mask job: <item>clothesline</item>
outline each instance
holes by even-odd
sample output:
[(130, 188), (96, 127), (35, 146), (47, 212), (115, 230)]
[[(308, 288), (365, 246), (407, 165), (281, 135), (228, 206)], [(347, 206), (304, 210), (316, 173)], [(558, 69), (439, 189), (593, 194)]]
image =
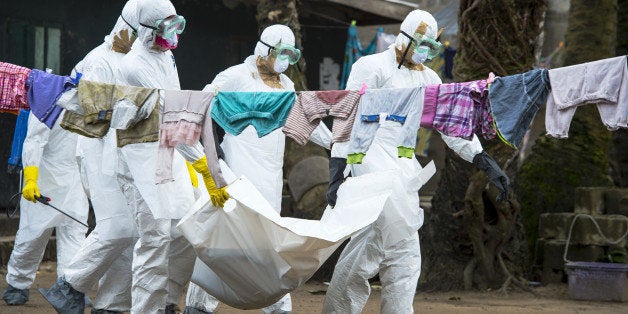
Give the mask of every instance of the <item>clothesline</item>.
[[(534, 115), (549, 96), (548, 117), (548, 135), (563, 138), (567, 137), (568, 127), (576, 107), (592, 97), (602, 83), (592, 82), (590, 72), (583, 69), (603, 66), (611, 88), (606, 88), (610, 94), (601, 99), (602, 103), (607, 102), (611, 104), (597, 104), (604, 122), (610, 130), (626, 126), (626, 101), (628, 90), (625, 86), (628, 75), (624, 76), (626, 56), (620, 56), (553, 70), (537, 69), (520, 74), (497, 78), (489, 87), (484, 80), (425, 86), (421, 126), (434, 128), (447, 135), (469, 139), (473, 133), (481, 133), (488, 139), (493, 138), (496, 134), (506, 143), (516, 148), (521, 142), (523, 135), (528, 128)], [(30, 80), (23, 80), (30, 99), (38, 95), (37, 89), (38, 80), (42, 82), (56, 82), (58, 95), (45, 94), (47, 100), (41, 109), (38, 104), (33, 112), (42, 122), (51, 119), (53, 123), (60, 113), (56, 102), (49, 102), (57, 99), (74, 85), (75, 81), (68, 77), (49, 74), (39, 70), (28, 71)], [(584, 71), (580, 79), (587, 81), (588, 90), (578, 99), (569, 99), (567, 105), (563, 104), (564, 90), (569, 90), (570, 82), (563, 80), (561, 74), (573, 71)], [(14, 90), (23, 90), (11, 85), (15, 98), (22, 97), (26, 93), (15, 93)], [(7, 99), (7, 88), (3, 85), (2, 99)], [(7, 75), (16, 75), (1, 71), (4, 83)], [(550, 92), (551, 87), (559, 91), (557, 96)], [(20, 66), (2, 63), (4, 68)], [(105, 114), (111, 114), (114, 108), (109, 108)], [(29, 109), (26, 102), (20, 109)], [(221, 93), (213, 92), (213, 98)], [(36, 85), (27, 86), (26, 81)], [(114, 85), (117, 90), (122, 86)], [(295, 92), (299, 95), (306, 92)], [(530, 102), (524, 99), (534, 99)], [(71, 111), (77, 109), (65, 108)]]

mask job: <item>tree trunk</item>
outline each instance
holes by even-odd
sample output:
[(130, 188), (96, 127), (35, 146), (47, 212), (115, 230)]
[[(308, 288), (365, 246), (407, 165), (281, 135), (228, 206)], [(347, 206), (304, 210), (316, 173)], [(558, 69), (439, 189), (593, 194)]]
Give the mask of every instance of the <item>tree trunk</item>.
[[(517, 177), (517, 184), (515, 188), (520, 198), (529, 247), (534, 246), (538, 233), (538, 221), (540, 213), (553, 212), (573, 212), (575, 188), (581, 186), (613, 186), (609, 174), (609, 147), (611, 134), (602, 124), (596, 107), (590, 104), (579, 107), (571, 123), (568, 139), (561, 140), (544, 137), (538, 138), (530, 155), (523, 164)], [(569, 15), (569, 25), (566, 33), (564, 59), (565, 65), (572, 65), (615, 56), (617, 21), (617, 0), (592, 1), (580, 0), (572, 0)]]
[[(523, 287), (518, 279), (525, 271), (526, 250), (524, 234), (520, 222), (520, 207), (513, 194), (507, 202), (496, 202), (497, 191), (493, 185), (489, 184), (486, 175), (448, 150), (446, 156), (446, 166), (433, 200), (433, 211), (426, 213), (426, 222), (421, 232), (425, 261), (424, 275), (421, 286), (427, 289), (442, 290), (477, 287), (481, 288), (498, 287), (505, 283), (515, 283)], [(455, 58), (454, 81), (468, 81), (486, 78), (490, 70), (501, 77), (530, 70), (535, 61), (536, 40), (540, 32), (540, 23), (544, 16), (546, 0), (512, 1), (462, 0), (460, 4), (459, 19), (459, 49)], [(516, 152), (498, 140), (483, 142), (483, 147), (500, 165), (510, 175), (514, 172), (508, 161), (514, 158)]]

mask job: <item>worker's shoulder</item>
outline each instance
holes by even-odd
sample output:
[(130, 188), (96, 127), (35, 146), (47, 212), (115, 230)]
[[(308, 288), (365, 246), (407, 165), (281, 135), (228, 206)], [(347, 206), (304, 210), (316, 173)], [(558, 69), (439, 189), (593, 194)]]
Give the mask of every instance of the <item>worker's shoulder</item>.
[(384, 51), (382, 52), (373, 54), (360, 57), (355, 63), (360, 64), (369, 65), (369, 64), (373, 65), (380, 64), (382, 60), (386, 60), (388, 58), (387, 53), (388, 55), (388, 51)]

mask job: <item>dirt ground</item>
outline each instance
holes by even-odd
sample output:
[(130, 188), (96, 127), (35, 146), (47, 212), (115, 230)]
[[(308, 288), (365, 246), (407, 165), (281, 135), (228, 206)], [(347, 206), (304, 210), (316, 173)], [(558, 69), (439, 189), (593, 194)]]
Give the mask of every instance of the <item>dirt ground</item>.
[[(530, 293), (514, 290), (505, 295), (495, 291), (488, 291), (484, 292), (472, 291), (417, 293), (414, 299), (414, 308), (416, 313), (597, 313), (628, 313), (628, 303), (576, 301), (569, 298), (567, 284), (560, 284), (535, 288), (538, 297)], [(40, 287), (50, 287), (56, 279), (55, 263), (44, 263), (40, 268), (33, 286), (30, 291), (30, 301), (24, 306), (8, 306), (0, 300), (0, 313), (14, 314), (27, 313), (55, 313), (36, 289)], [(293, 313), (321, 313), (326, 284), (311, 282), (292, 292)], [(378, 286), (373, 286), (373, 290), (363, 313), (379, 313), (380, 299), (380, 290)], [(217, 310), (217, 314), (238, 313), (260, 313), (260, 311), (244, 311), (232, 308), (221, 304)], [(0, 292), (7, 288), (3, 272), (0, 282)], [(182, 297), (181, 308), (185, 305)], [(89, 293), (92, 298), (94, 293)]]

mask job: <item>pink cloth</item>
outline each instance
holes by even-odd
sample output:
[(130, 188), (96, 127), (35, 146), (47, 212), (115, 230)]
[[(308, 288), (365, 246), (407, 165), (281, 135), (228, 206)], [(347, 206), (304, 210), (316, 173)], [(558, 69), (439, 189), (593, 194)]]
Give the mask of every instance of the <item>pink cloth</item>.
[(438, 90), (439, 84), (426, 85), (425, 89), (423, 109), (420, 126), (427, 128), (432, 128), (434, 119), (436, 112), (436, 107), (438, 96)]
[[(213, 98), (213, 94), (208, 92), (185, 90), (166, 90), (164, 93), (164, 106), (162, 116), (162, 122), (160, 126), (158, 160), (157, 165), (156, 180), (158, 184), (168, 182), (174, 180), (172, 173), (172, 160), (175, 147), (180, 144), (190, 146), (196, 145), (201, 137), (205, 132), (211, 139), (204, 139), (206, 154), (209, 146), (214, 146), (213, 134), (213, 130), (209, 130), (209, 134), (203, 127), (211, 119), (208, 114), (211, 102)], [(217, 155), (213, 147), (213, 156), (207, 155), (208, 165), (213, 176), (218, 176), (222, 177), (219, 169)], [(211, 120), (208, 124), (211, 126)]]
[(30, 110), (27, 100), (27, 91), (26, 82), (31, 70), (27, 68), (12, 64), (3, 62), (0, 62), (0, 111), (17, 113), (21, 109)]

